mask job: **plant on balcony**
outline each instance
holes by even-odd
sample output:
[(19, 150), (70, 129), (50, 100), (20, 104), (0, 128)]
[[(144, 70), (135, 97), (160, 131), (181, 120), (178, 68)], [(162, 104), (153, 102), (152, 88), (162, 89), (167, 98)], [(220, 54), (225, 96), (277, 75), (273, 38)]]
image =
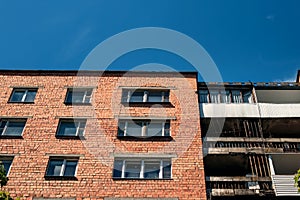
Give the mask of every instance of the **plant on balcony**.
[(295, 184), (295, 185), (298, 189), (298, 192), (300, 192), (300, 169), (298, 169), (297, 173), (296, 173), (294, 178)]

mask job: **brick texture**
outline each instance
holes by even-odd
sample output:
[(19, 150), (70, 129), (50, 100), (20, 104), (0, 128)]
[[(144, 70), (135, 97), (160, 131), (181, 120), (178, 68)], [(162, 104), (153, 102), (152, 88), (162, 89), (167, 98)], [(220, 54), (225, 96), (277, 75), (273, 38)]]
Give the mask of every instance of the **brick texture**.
[[(13, 197), (20, 197), (24, 199), (41, 198), (74, 198), (79, 199), (138, 198), (167, 199), (177, 198), (181, 200), (206, 199), (206, 191), (203, 164), (198, 102), (197, 97), (197, 76), (193, 73), (178, 74), (174, 73), (125, 73), (121, 72), (89, 73), (38, 71), (5, 71), (0, 73), (0, 107), (0, 117), (16, 117), (29, 116), (24, 130), (22, 139), (0, 139), (1, 144), (0, 151), (1, 155), (11, 154), (15, 155), (10, 171), (8, 184), (3, 189), (9, 191)], [(177, 154), (176, 158), (172, 159), (172, 180), (112, 180), (113, 164), (113, 155), (118, 153), (169, 154)], [(164, 116), (177, 118), (171, 120), (171, 133), (174, 140), (168, 141), (159, 141), (121, 140), (117, 138), (118, 122), (118, 116), (134, 116), (138, 117), (153, 116), (160, 117)], [(140, 105), (130, 106), (121, 104), (122, 87), (170, 87), (170, 104)], [(80, 155), (76, 176), (77, 180), (48, 180), (44, 178), (47, 166), (49, 155), (72, 155)], [(55, 135), (60, 117), (87, 117), (87, 124), (84, 138), (82, 140), (76, 139), (57, 139)], [(90, 86), (94, 87), (91, 105), (65, 105), (64, 101), (68, 87), (79, 87)], [(39, 87), (34, 104), (7, 103), (14, 87)]]

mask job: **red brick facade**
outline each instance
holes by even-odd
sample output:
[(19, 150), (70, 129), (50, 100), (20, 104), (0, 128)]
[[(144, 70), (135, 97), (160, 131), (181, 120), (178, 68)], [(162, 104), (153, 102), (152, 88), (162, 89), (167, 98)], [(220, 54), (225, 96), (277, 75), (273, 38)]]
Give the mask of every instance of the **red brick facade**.
[[(197, 96), (197, 75), (193, 73), (132, 73), (127, 75), (123, 72), (83, 72), (78, 74), (74, 72), (44, 71), (2, 71), (0, 75), (1, 91), (0, 96), (1, 118), (14, 117), (26, 117), (27, 121), (22, 138), (0, 138), (1, 143), (0, 156), (13, 155), (14, 157), (10, 170), (8, 184), (3, 189), (8, 191), (15, 197), (21, 197), (25, 199), (40, 198), (68, 198), (87, 199), (132, 198), (140, 199), (147, 198), (153, 199), (158, 198), (167, 199), (176, 198), (181, 200), (206, 199), (205, 179), (203, 165), (199, 110)], [(167, 180), (138, 180), (112, 179), (114, 155), (132, 155), (140, 154), (144, 156), (173, 155), (172, 162), (172, 178)], [(118, 122), (119, 117), (169, 117), (171, 122), (171, 130), (172, 140), (124, 140), (117, 138)], [(161, 87), (170, 89), (170, 104), (138, 104), (129, 106), (121, 103), (122, 89), (127, 87)], [(49, 157), (54, 155), (63, 156), (75, 155), (79, 157), (76, 176), (76, 180), (45, 179)], [(88, 119), (83, 139), (68, 139), (55, 137), (60, 118), (70, 118), (75, 116)], [(63, 104), (69, 87), (93, 87), (92, 101), (90, 105), (69, 105)], [(12, 91), (16, 88), (33, 87), (39, 88), (33, 104), (8, 103)]]

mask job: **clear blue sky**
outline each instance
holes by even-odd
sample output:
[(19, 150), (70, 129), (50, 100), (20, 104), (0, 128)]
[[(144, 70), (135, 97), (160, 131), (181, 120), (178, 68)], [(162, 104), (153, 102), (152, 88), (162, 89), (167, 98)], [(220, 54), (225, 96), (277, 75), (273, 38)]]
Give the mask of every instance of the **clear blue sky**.
[[(224, 81), (295, 81), (297, 71), (300, 67), (300, 1), (296, 0), (148, 0), (34, 0), (19, 1), (15, 0), (0, 0), (0, 69), (78, 69), (84, 59), (95, 46), (109, 37), (125, 30), (142, 27), (162, 27), (172, 29), (183, 33), (194, 39), (204, 47), (217, 65)], [(120, 57), (109, 69), (125, 69), (141, 64), (154, 62), (167, 65), (184, 70), (190, 68), (189, 64), (177, 56), (167, 52), (151, 50), (139, 50)]]

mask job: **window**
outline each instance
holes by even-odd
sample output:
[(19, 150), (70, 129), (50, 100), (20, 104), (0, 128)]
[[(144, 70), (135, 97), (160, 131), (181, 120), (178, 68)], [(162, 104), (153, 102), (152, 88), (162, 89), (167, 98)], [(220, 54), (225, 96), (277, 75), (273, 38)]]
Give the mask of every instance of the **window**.
[(9, 173), (10, 169), (13, 159), (13, 157), (11, 156), (0, 156), (0, 165), (1, 163), (4, 167), (6, 173), (6, 177)]
[(171, 177), (171, 160), (169, 159), (115, 159), (114, 163), (113, 178), (135, 179), (170, 179)]
[(89, 104), (91, 101), (92, 92), (92, 88), (69, 88), (67, 92), (66, 98), (65, 101), (66, 104)]
[(251, 103), (255, 102), (253, 100), (252, 91), (248, 89), (226, 89), (224, 90), (213, 89), (209, 90), (200, 90), (199, 94), (200, 98), (200, 103)]
[(120, 120), (119, 123), (118, 136), (128, 136), (141, 137), (166, 136), (170, 136), (170, 120), (163, 120), (165, 121), (159, 120), (127, 120), (129, 121), (124, 120)]
[(22, 136), (23, 131), (26, 123), (26, 119), (2, 119), (0, 122), (0, 135), (3, 136)]
[(136, 90), (123, 90), (122, 98), (122, 102), (138, 103), (141, 102), (149, 102), (154, 103), (169, 102), (169, 90), (144, 90), (138, 89)]
[(78, 158), (50, 158), (47, 169), (46, 174), (46, 176), (53, 177), (74, 177), (76, 174), (77, 166), (78, 162)]
[(33, 103), (37, 92), (37, 89), (35, 88), (28, 89), (20, 88), (14, 88), (11, 96), (9, 102), (26, 103)]
[(61, 119), (59, 123), (59, 124), (56, 136), (83, 136), (86, 124), (86, 119)]

